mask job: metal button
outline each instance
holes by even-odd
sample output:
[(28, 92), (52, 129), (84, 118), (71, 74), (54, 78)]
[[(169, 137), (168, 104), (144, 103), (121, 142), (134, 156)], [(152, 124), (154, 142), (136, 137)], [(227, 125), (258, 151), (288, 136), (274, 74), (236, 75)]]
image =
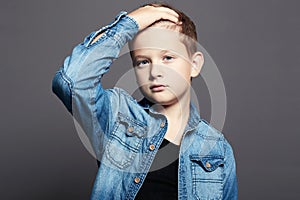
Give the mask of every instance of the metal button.
[(140, 182), (140, 178), (138, 177), (137, 176), (134, 180), (135, 183), (139, 183)]
[(160, 126), (162, 129), (165, 125), (165, 122), (163, 122), (165, 121), (161, 122)]
[(127, 131), (128, 129), (128, 132), (132, 133), (130, 132), (133, 132), (134, 128), (132, 127), (128, 127)]
[(155, 148), (155, 145), (153, 144), (152, 143), (149, 147), (149, 148), (152, 152)]
[(206, 162), (205, 166), (208, 168), (212, 167), (210, 166), (212, 165), (208, 162)]

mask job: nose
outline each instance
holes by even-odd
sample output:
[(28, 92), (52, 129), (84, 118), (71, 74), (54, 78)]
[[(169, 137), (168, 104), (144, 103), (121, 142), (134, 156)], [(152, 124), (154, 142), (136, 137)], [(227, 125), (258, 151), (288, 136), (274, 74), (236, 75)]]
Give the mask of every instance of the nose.
[(159, 77), (163, 77), (162, 70), (162, 66), (160, 64), (156, 63), (153, 62), (151, 66), (150, 73), (151, 77), (154, 79)]

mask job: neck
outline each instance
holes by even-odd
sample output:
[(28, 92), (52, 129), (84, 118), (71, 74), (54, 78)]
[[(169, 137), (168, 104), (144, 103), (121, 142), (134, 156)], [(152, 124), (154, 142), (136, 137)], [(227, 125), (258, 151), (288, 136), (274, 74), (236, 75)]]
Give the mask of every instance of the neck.
[(161, 113), (165, 115), (168, 121), (169, 126), (168, 129), (167, 135), (165, 137), (174, 143), (179, 144), (180, 144), (181, 138), (182, 136), (187, 123), (188, 123), (188, 120), (190, 112), (190, 96), (188, 95), (184, 95), (186, 96), (177, 101), (170, 105), (158, 106), (156, 104), (155, 109), (156, 111)]
[(174, 120), (176, 121), (181, 120), (185, 121), (184, 118), (188, 118), (189, 116), (190, 106), (190, 102), (189, 100), (187, 101), (179, 101), (171, 105), (165, 106), (163, 108), (162, 112), (168, 119), (173, 121)]

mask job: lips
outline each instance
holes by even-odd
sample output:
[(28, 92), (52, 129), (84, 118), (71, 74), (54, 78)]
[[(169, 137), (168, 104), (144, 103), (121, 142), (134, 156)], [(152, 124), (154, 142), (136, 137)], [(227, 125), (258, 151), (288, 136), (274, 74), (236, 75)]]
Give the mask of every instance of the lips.
[(156, 85), (152, 85), (150, 86), (150, 90), (151, 90), (155, 92), (163, 91), (165, 89), (166, 85), (160, 84), (154, 84)]

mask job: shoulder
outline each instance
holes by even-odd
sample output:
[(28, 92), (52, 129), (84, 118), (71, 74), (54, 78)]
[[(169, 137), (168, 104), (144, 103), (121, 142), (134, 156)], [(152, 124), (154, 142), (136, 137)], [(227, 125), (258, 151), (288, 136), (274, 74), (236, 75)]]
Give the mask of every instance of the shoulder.
[[(215, 128), (209, 123), (206, 121), (202, 119), (201, 118), (201, 122), (199, 124), (196, 134), (201, 137), (204, 142), (207, 144), (203, 146), (210, 146), (210, 149), (214, 149), (216, 150), (215, 152), (225, 158), (228, 157), (233, 157), (233, 148), (225, 137), (223, 133)], [(213, 150), (211, 153), (214, 152)]]
[(121, 88), (115, 87), (107, 90), (108, 96), (108, 100), (111, 107), (111, 110), (114, 116), (117, 116), (118, 113), (122, 113), (123, 115), (133, 119), (146, 122), (149, 118), (148, 114), (146, 113), (144, 109), (139, 103), (137, 99), (136, 99), (132, 96), (125, 90)]
[(212, 125), (203, 119), (201, 119), (197, 130), (197, 134), (201, 136), (205, 139), (216, 140), (223, 140), (225, 139), (223, 134), (219, 130), (215, 129)]
[(125, 90), (121, 88), (116, 87), (108, 89), (106, 91), (110, 98), (112, 99), (116, 99), (121, 103), (120, 101), (125, 101), (130, 102), (137, 103), (136, 99), (131, 96), (131, 95)]

